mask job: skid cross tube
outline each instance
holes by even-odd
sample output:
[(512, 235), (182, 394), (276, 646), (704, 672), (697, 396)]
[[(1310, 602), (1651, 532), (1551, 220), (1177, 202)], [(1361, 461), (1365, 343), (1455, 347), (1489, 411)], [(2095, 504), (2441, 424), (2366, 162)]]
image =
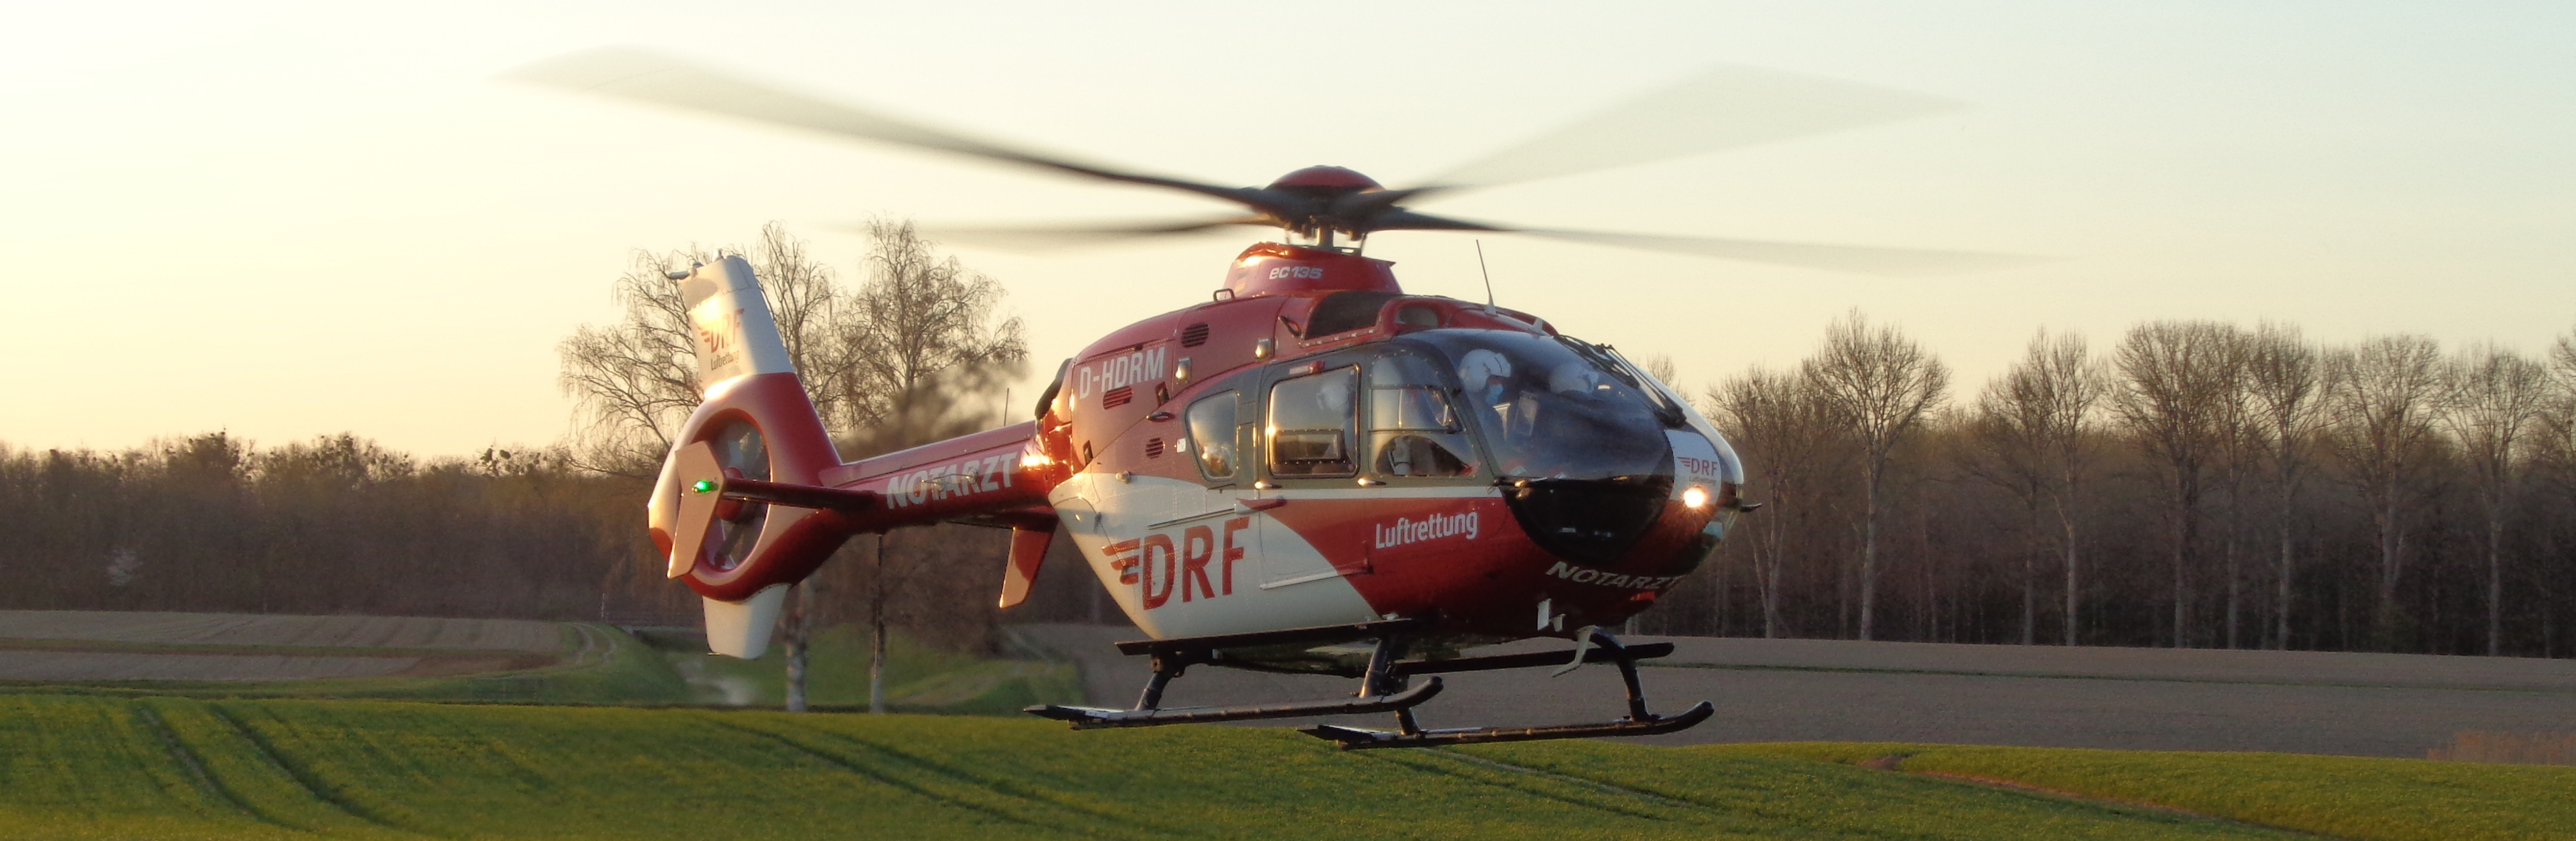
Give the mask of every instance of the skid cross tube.
[[(1396, 663), (1393, 671), (1399, 675), (1433, 674), (1502, 669), (1529, 668), (1564, 665), (1568, 659), (1566, 651), (1553, 651), (1519, 654), (1495, 655), (1435, 660), (1413, 660)], [(1639, 660), (1668, 656), (1675, 649), (1672, 643), (1653, 643), (1626, 647), (1626, 656)], [(1585, 651), (1584, 663), (1610, 662), (1620, 659), (1620, 653), (1611, 649), (1596, 647)]]

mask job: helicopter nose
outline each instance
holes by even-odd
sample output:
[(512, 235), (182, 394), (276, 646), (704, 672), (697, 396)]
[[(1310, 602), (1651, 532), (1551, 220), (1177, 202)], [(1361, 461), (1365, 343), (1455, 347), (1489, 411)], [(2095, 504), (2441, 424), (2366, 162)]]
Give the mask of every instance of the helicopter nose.
[(1518, 520), (1536, 543), (1556, 556), (1581, 565), (1606, 568), (1615, 565), (1657, 524), (1671, 495), (1671, 477), (1651, 476), (1598, 479), (1543, 479), (1518, 481), (1504, 497)]

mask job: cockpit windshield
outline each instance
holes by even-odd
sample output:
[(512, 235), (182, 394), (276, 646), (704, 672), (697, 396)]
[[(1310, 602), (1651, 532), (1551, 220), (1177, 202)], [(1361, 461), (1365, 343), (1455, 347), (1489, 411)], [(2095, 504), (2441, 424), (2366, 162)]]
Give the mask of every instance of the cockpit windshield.
[(1605, 479), (1670, 473), (1671, 454), (1667, 436), (1669, 408), (1634, 382), (1615, 357), (1591, 346), (1532, 333), (1497, 330), (1433, 330), (1408, 335), (1443, 352), (1463, 389), (1460, 411), (1471, 417), (1495, 460), (1495, 473), (1506, 478), (1555, 479)]

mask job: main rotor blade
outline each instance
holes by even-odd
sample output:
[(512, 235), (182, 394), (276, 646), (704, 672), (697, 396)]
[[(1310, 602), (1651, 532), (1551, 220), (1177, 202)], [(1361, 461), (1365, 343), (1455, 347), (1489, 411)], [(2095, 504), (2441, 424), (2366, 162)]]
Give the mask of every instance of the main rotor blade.
[(2045, 262), (2041, 258), (1974, 252), (1841, 245), (1730, 238), (1710, 238), (1509, 227), (1398, 210), (1381, 218), (1375, 230), (1447, 230), (1510, 233), (1643, 250), (1886, 276), (1922, 276), (1996, 270)]
[(1533, 180), (1649, 162), (1931, 115), (1963, 108), (1962, 103), (1913, 93), (1792, 73), (1722, 65), (1475, 160), (1424, 182), (1430, 189), (1455, 190)]
[(1644, 250), (1884, 276), (1929, 276), (1997, 270), (2038, 264), (2047, 261), (2037, 257), (1976, 252), (1841, 245), (1730, 238), (1707, 238), (1541, 229), (1518, 229), (1518, 234)]
[(505, 78), (565, 89), (723, 115), (824, 133), (1037, 167), (1103, 180), (1175, 188), (1260, 207), (1263, 191), (1251, 188), (1230, 188), (1125, 171), (969, 137), (762, 84), (652, 52), (632, 48), (610, 47), (575, 53), (506, 72)]
[(1276, 226), (1279, 222), (1266, 216), (1252, 215), (1206, 219), (1053, 226), (929, 227), (924, 229), (925, 234), (950, 242), (987, 247), (1009, 251), (1034, 252), (1058, 250), (1096, 244), (1107, 244), (1137, 239), (1192, 234), (1230, 226)]

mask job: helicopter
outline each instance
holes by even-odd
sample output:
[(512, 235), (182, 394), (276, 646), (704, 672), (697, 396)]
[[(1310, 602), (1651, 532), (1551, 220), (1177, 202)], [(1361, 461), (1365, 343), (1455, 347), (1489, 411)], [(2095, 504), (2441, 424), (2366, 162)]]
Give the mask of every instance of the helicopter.
[[(1672, 652), (1671, 643), (1630, 644), (1606, 629), (1650, 607), (1709, 558), (1741, 512), (1744, 466), (1723, 434), (1682, 395), (1613, 348), (1564, 334), (1542, 317), (1492, 303), (1406, 293), (1387, 262), (1364, 253), (1371, 234), (1417, 230), (1516, 233), (1727, 258), (1888, 275), (1989, 268), (2015, 259), (1976, 253), (1520, 228), (1419, 213), (1403, 203), (1459, 191), (1939, 113), (1955, 106), (1929, 97), (1769, 72), (1725, 69), (1655, 92), (1409, 188), (1392, 189), (1343, 166), (1307, 166), (1258, 187), (1227, 187), (1101, 165), (921, 125), (650, 52), (616, 47), (564, 57), (512, 73), (516, 79), (586, 93), (1220, 199), (1242, 211), (1184, 221), (975, 231), (983, 235), (1117, 239), (1269, 225), (1285, 235), (1240, 251), (1208, 297), (1114, 330), (1063, 362), (1024, 422), (848, 463), (840, 458), (792, 365), (750, 264), (726, 255), (677, 277), (695, 332), (695, 372), (704, 400), (683, 425), (648, 500), (648, 528), (673, 577), (702, 595), (710, 650), (735, 657), (761, 657), (788, 592), (852, 536), (951, 521), (1011, 531), (998, 605), (1023, 603), (1054, 540), (1070, 540), (1124, 613), (1149, 638), (1116, 645), (1151, 660), (1151, 677), (1131, 709), (1035, 705), (1028, 712), (1088, 729), (1392, 712), (1393, 730), (1316, 723), (1303, 731), (1350, 749), (1669, 733), (1699, 725), (1715, 713), (1708, 700), (1671, 715), (1649, 710), (1637, 664)], [(1594, 724), (1424, 729), (1412, 711), (1441, 692), (1441, 673), (1613, 663), (1625, 680), (1626, 716)], [(1194, 665), (1334, 675), (1358, 681), (1348, 697), (1237, 706), (1163, 707), (1164, 689)], [(1570, 650), (1479, 655), (1472, 648), (1532, 638), (1566, 639)]]

